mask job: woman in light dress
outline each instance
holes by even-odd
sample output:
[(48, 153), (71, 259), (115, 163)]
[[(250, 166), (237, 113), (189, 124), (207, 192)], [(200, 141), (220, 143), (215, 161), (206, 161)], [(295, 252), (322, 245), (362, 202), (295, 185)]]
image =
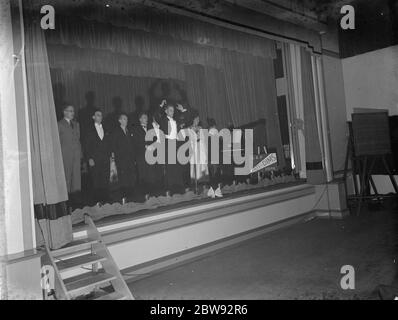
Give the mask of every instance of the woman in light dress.
[(192, 180), (199, 182), (208, 181), (209, 173), (208, 164), (207, 149), (207, 145), (205, 142), (206, 137), (204, 136), (202, 128), (200, 125), (200, 118), (198, 115), (194, 117), (191, 127), (190, 125), (190, 139), (192, 146), (192, 156), (190, 159), (190, 175)]

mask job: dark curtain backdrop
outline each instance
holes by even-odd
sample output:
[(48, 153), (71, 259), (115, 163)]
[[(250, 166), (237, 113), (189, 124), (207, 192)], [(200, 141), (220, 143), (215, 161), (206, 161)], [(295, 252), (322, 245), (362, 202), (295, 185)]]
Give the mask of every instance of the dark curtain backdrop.
[(185, 82), (175, 79), (165, 79), (145, 77), (135, 77), (107, 74), (75, 70), (68, 70), (51, 68), (51, 75), (58, 118), (62, 116), (62, 106), (64, 102), (73, 103), (78, 115), (80, 110), (87, 105), (87, 96), (93, 93), (95, 101), (94, 102), (95, 107), (100, 108), (106, 115), (113, 111), (114, 105), (118, 99), (122, 105), (122, 110), (128, 114), (136, 110), (136, 100), (140, 98), (139, 104), (143, 103), (143, 108), (147, 110), (151, 108), (154, 101), (157, 101), (156, 97), (161, 97), (161, 83), (167, 82), (171, 89), (169, 97), (170, 100), (180, 101), (182, 97), (181, 91), (185, 91)]

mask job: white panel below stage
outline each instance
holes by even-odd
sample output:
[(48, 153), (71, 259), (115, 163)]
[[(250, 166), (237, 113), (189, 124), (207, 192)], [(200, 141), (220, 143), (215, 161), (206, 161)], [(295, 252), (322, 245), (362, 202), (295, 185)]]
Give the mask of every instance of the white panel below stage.
[[(308, 185), (302, 184), (296, 186), (234, 198), (220, 200), (204, 204), (151, 215), (138, 217), (120, 222), (110, 223), (99, 227), (101, 234), (117, 264), (128, 280), (139, 278), (143, 275), (199, 256), (245, 240), (293, 223), (306, 219), (314, 215), (315, 193), (315, 187)], [(84, 236), (84, 231), (76, 231), (73, 237), (78, 238)]]

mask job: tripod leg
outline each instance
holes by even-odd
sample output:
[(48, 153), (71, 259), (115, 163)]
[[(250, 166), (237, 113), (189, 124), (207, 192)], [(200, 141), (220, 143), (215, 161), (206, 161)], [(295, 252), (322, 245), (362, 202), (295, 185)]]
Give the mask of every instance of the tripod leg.
[(360, 179), (360, 164), (358, 167), (358, 161), (355, 157), (352, 162), (352, 169), (353, 175), (352, 173), (355, 196), (359, 196), (360, 192), (359, 190), (358, 181), (356, 173), (358, 172), (358, 176)]
[(365, 195), (370, 195), (371, 193), (371, 185), (376, 194), (377, 192), (376, 187), (373, 180), (372, 176), (372, 172), (376, 161), (376, 157), (373, 157), (372, 162), (368, 171), (366, 175), (366, 182), (368, 182), (370, 183), (370, 185), (367, 183), (366, 188), (368, 189), (366, 190), (368, 194)]
[(361, 174), (361, 181), (360, 193), (358, 202), (357, 215), (359, 216), (361, 208), (362, 201), (365, 194), (365, 182), (367, 166), (367, 156), (366, 158), (365, 156), (364, 161)]
[(348, 165), (350, 153), (350, 139), (348, 139), (346, 153), (344, 169), (344, 173), (343, 178), (344, 182), (344, 186), (346, 198), (346, 203), (348, 203), (348, 192), (347, 179)]
[(389, 167), (386, 159), (385, 156), (382, 156), (383, 163), (386, 170), (388, 174), (395, 191), (395, 193), (398, 193), (398, 189), (397, 184), (393, 175)]
[(376, 186), (372, 177), (371, 175), (369, 178), (369, 180), (371, 185), (373, 190), (374, 190), (375, 195), (377, 198), (379, 194), (378, 193)]

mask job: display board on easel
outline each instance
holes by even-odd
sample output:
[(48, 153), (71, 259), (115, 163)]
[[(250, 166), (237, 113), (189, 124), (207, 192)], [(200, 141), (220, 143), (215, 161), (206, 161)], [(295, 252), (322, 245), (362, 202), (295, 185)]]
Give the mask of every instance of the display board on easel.
[[(398, 187), (389, 165), (385, 158), (392, 153), (388, 112), (384, 111), (377, 112), (356, 113), (352, 114), (352, 128), (348, 142), (344, 173), (345, 186), (347, 197), (347, 201), (352, 200), (357, 201), (357, 212), (360, 213), (361, 207), (361, 203), (366, 200), (379, 199), (383, 199), (387, 195), (379, 195), (372, 177), (375, 165), (379, 161), (384, 167), (389, 177), (395, 191), (395, 197), (398, 193)], [(348, 169), (349, 160), (351, 159), (355, 193), (354, 195), (348, 195), (347, 185)], [(359, 185), (357, 185), (356, 172), (359, 176)], [(370, 191), (371, 187), (374, 190), (372, 195)]]
[(353, 140), (354, 144), (355, 155), (358, 156), (386, 155), (392, 153), (391, 146), (388, 112), (373, 112), (371, 113), (354, 113), (352, 116)]

